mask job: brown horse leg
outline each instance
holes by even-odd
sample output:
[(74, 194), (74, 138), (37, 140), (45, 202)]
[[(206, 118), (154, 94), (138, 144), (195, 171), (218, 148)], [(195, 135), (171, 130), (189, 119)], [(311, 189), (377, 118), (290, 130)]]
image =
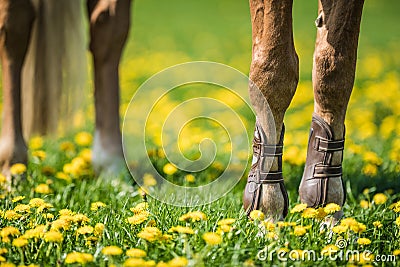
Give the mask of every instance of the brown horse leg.
[[(259, 132), (255, 135), (264, 135), (262, 142), (266, 145), (274, 145), (279, 144), (283, 127), (283, 118), (297, 87), (298, 79), (298, 58), (294, 47), (292, 27), (292, 0), (273, 1), (269, 0), (250, 0), (250, 6), (252, 25), (252, 37), (253, 45), (250, 78), (259, 89), (255, 88), (251, 83), (249, 88), (251, 101), (256, 113)], [(275, 172), (281, 169), (281, 160), (279, 156), (261, 158), (260, 153), (255, 152), (254, 159), (260, 159), (253, 165), (243, 197), (244, 207), (248, 212), (254, 209), (261, 209), (269, 217), (275, 219), (283, 217), (287, 211), (287, 199), (282, 177), (277, 175), (265, 179), (279, 179), (280, 182), (266, 183), (259, 182), (260, 178), (256, 173), (263, 170), (264, 164), (258, 162), (266, 160), (273, 161), (270, 172)], [(268, 104), (273, 117), (268, 116)], [(259, 151), (261, 147), (256, 144), (254, 148)], [(277, 149), (274, 154), (279, 154)]]
[(34, 9), (29, 0), (0, 0), (0, 53), (2, 66), (3, 92), (3, 120), (1, 132), (0, 147), (0, 168), (3, 173), (8, 174), (9, 168), (13, 163), (27, 163), (27, 148), (22, 135), (21, 116), (21, 71), (29, 42), (32, 25), (34, 18)]
[[(335, 1), (319, 0), (319, 15), (316, 21), (317, 29), (317, 37), (314, 55), (313, 82), (315, 102), (314, 112), (306, 165), (300, 189), (300, 197), (302, 202), (314, 207), (332, 202), (343, 206), (345, 198), (345, 193), (342, 183), (342, 175), (341, 166), (344, 143), (344, 123), (346, 111), (354, 82), (359, 31), (363, 4), (364, 0), (345, 0)], [(324, 142), (320, 137), (325, 138)]]
[(93, 163), (96, 171), (106, 171), (117, 172), (121, 171), (124, 166), (119, 115), (119, 75), (118, 68), (123, 48), (128, 35), (130, 20), (130, 0), (107, 1), (97, 0), (88, 0), (87, 4), (89, 13), (90, 23), (90, 50), (93, 56), (94, 69), (94, 73), (96, 125), (93, 149)]

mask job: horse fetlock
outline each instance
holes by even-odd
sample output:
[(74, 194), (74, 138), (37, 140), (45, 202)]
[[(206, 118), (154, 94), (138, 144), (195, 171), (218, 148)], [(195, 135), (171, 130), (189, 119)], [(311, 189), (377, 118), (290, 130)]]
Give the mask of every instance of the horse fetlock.
[(98, 174), (118, 175), (125, 170), (125, 162), (122, 151), (122, 145), (118, 138), (106, 138), (97, 131), (95, 134), (92, 152), (92, 162), (94, 170)]
[(275, 221), (284, 219), (285, 200), (280, 188), (279, 184), (267, 184), (262, 186), (262, 194), (260, 202), (260, 209), (265, 215), (266, 220)]

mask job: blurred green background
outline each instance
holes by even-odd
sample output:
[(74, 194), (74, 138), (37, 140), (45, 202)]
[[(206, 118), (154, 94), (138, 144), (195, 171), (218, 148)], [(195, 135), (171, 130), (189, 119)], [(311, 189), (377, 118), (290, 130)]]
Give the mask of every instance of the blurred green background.
[[(400, 125), (399, 118), (400, 102), (399, 98), (400, 86), (400, 29), (398, 15), (400, 8), (400, 2), (392, 0), (384, 1), (369, 0), (365, 2), (360, 35), (356, 80), (347, 115), (346, 126), (345, 180), (352, 181), (352, 188), (357, 192), (367, 186), (376, 185), (381, 190), (389, 188), (399, 190), (400, 154)], [(251, 27), (248, 1), (145, 1), (139, 0), (134, 3), (132, 29), (125, 51), (121, 67), (121, 80), (122, 98), (121, 115), (124, 112), (131, 97), (140, 84), (157, 72), (172, 65), (188, 61), (201, 60), (221, 62), (248, 74), (251, 58)], [(284, 158), (286, 162), (284, 172), (290, 189), (296, 190), (301, 175), (306, 153), (306, 146), (311, 115), (313, 110), (313, 97), (311, 80), (312, 60), (316, 31), (314, 21), (317, 16), (317, 1), (294, 1), (293, 18), (295, 45), (300, 61), (300, 82), (295, 96), (285, 118), (286, 129)]]

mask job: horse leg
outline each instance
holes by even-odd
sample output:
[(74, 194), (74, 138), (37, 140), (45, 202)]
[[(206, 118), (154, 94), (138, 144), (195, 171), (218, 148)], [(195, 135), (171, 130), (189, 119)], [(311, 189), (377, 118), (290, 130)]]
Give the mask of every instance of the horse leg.
[(333, 1), (319, 0), (319, 15), (316, 21), (317, 35), (314, 57), (313, 74), (313, 83), (315, 103), (305, 170), (299, 190), (301, 201), (311, 207), (315, 207), (329, 203), (336, 203), (343, 206), (345, 199), (345, 191), (343, 186), (341, 165), (344, 145), (344, 123), (346, 111), (354, 82), (358, 40), (363, 4), (363, 0), (348, 0)]
[(21, 115), (21, 71), (28, 46), (34, 17), (34, 9), (29, 0), (2, 0), (0, 3), (0, 52), (2, 67), (3, 91), (3, 120), (0, 141), (0, 165), (2, 173), (9, 174), (9, 167), (15, 163), (27, 163), (27, 148), (22, 134)]
[[(282, 149), (284, 128), (283, 123), (283, 118), (297, 87), (298, 79), (298, 58), (294, 48), (292, 24), (292, 0), (273, 1), (269, 0), (260, 1), (250, 0), (250, 6), (252, 25), (252, 39), (253, 43), (250, 75), (251, 83), (249, 87), (250, 98), (256, 114), (256, 127), (253, 147), (254, 151), (253, 160), (253, 165), (250, 171), (243, 199), (245, 211), (249, 212), (256, 209), (261, 210), (272, 219), (279, 219), (286, 215), (288, 207), (288, 199), (282, 176)], [(269, 171), (266, 167), (269, 161), (272, 165)], [(268, 112), (268, 104), (271, 112)]]
[(90, 21), (90, 50), (93, 56), (94, 69), (95, 105), (95, 112), (96, 116), (95, 123), (95, 133), (93, 149), (93, 164), (97, 172), (102, 171), (119, 172), (125, 167), (122, 152), (122, 141), (120, 128), (119, 111), (119, 75), (118, 68), (123, 48), (128, 35), (130, 20), (130, 0), (107, 1), (101, 0), (88, 0), (87, 3)]

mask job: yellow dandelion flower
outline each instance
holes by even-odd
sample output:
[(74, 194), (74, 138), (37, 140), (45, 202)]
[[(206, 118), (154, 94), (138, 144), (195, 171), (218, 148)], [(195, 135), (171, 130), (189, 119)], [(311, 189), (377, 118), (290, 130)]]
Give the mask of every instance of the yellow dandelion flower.
[(400, 227), (400, 217), (397, 217), (395, 222), (396, 224), (396, 225)]
[(64, 141), (66, 142), (62, 142), (59, 147), (61, 151), (68, 152), (73, 152), (75, 150), (75, 146), (72, 142), (68, 141)]
[(14, 197), (12, 200), (13, 203), (18, 202), (26, 198), (24, 197), (26, 196), (16, 196), (18, 197)]
[(269, 231), (274, 231), (275, 227), (275, 224), (272, 222), (268, 221), (264, 221), (263, 223), (262, 221), (262, 225), (266, 228), (265, 229)]
[(146, 252), (144, 250), (136, 248), (132, 248), (126, 251), (126, 255), (129, 257), (138, 258), (142, 258), (147, 256)]
[(357, 241), (358, 244), (361, 245), (367, 245), (371, 244), (371, 240), (367, 238), (358, 238)]
[(328, 204), (324, 207), (324, 211), (328, 214), (332, 214), (341, 210), (341, 208), (338, 204), (334, 203), (330, 203)]
[(59, 211), (59, 215), (62, 216), (73, 216), (75, 213), (68, 209), (62, 209)]
[(43, 199), (39, 198), (34, 198), (29, 201), (29, 205), (34, 208), (40, 207), (41, 205), (45, 204), (45, 201)]
[(190, 221), (194, 222), (202, 220), (207, 220), (207, 217), (203, 212), (199, 211), (193, 211), (183, 215), (178, 219), (181, 221), (185, 221), (192, 220)]
[(17, 164), (13, 164), (10, 168), (10, 173), (13, 175), (21, 175), (25, 173), (26, 171), (26, 165), (21, 163), (15, 163)]
[(74, 222), (79, 223), (85, 223), (90, 222), (90, 220), (86, 215), (82, 214), (78, 214), (80, 213), (73, 215)]
[(299, 213), (303, 211), (307, 208), (307, 204), (301, 203), (303, 204), (298, 204), (293, 208), (291, 209), (290, 213)]
[(373, 224), (374, 227), (379, 228), (383, 227), (383, 224), (379, 221), (374, 221)]
[(94, 228), (94, 234), (95, 236), (99, 236), (102, 235), (103, 232), (105, 228), (105, 225), (102, 223), (97, 223)]
[(0, 248), (0, 255), (2, 255), (8, 252), (8, 249), (6, 248)]
[(213, 232), (206, 232), (208, 233), (204, 233), (202, 237), (205, 242), (209, 245), (213, 246), (222, 243), (222, 239), (221, 235), (218, 234)]
[(325, 218), (328, 214), (328, 212), (327, 214), (323, 207), (320, 207), (316, 209), (317, 213), (315, 217), (317, 219), (321, 220)]
[(186, 176), (185, 174), (185, 178), (184, 176), (186, 182), (193, 183), (195, 182), (195, 176), (191, 174), (187, 174)]
[(82, 235), (89, 234), (93, 233), (94, 229), (92, 226), (83, 226), (79, 228), (76, 231), (76, 233)]
[(55, 177), (58, 179), (63, 180), (69, 182), (72, 180), (70, 176), (64, 172), (57, 172)]
[(268, 232), (267, 234), (267, 238), (272, 239), (277, 239), (278, 237), (278, 235), (274, 232)]
[(365, 153), (364, 151), (363, 157), (364, 161), (373, 164), (380, 166), (383, 162), (383, 160), (374, 152), (370, 151), (366, 151)]
[(37, 212), (40, 213), (47, 209), (53, 208), (53, 205), (49, 203), (45, 203), (43, 204), (37, 208)]
[(391, 253), (395, 256), (399, 256), (400, 254), (400, 249), (396, 249)]
[(28, 240), (26, 238), (22, 237), (17, 237), (19, 238), (14, 239), (12, 243), (13, 246), (18, 247), (23, 247), (27, 245), (28, 244)]
[(143, 185), (148, 187), (155, 186), (157, 184), (157, 180), (154, 177), (154, 176), (148, 173), (145, 173), (143, 177)]
[(306, 234), (307, 232), (306, 228), (302, 226), (295, 226), (293, 232), (294, 235), (298, 236), (302, 236)]
[(142, 267), (146, 266), (146, 261), (144, 259), (138, 258), (129, 258), (123, 263), (123, 267)]
[(92, 135), (90, 133), (86, 132), (81, 132), (77, 134), (76, 133), (74, 140), (77, 145), (82, 146), (90, 146), (92, 143)]
[(0, 264), (1, 267), (16, 267), (16, 265), (12, 263), (8, 262), (2, 262), (4, 263)]
[(60, 232), (56, 231), (50, 231), (45, 233), (44, 234), (44, 240), (47, 242), (59, 243), (63, 241), (63, 236)]
[(80, 157), (87, 163), (91, 163), (92, 161), (92, 151), (90, 149), (86, 148), (82, 150), (79, 154)]
[(400, 201), (397, 202), (392, 204), (390, 207), (394, 212), (399, 213), (400, 211)]
[(232, 224), (237, 220), (232, 218), (227, 218), (225, 219), (219, 220), (217, 224), (218, 225), (230, 225)]
[(362, 223), (358, 223), (354, 225), (349, 226), (351, 227), (349, 228), (356, 233), (360, 233), (365, 231), (366, 229), (366, 225)]
[(168, 175), (172, 175), (177, 172), (177, 168), (172, 164), (170, 163), (166, 163), (168, 164), (164, 165), (163, 170), (164, 173)]
[(52, 191), (49, 186), (50, 185), (44, 184), (40, 184), (36, 186), (35, 191), (36, 193), (43, 194), (48, 194), (52, 193)]
[(28, 239), (35, 238), (39, 238), (43, 237), (43, 236), (46, 231), (47, 226), (45, 225), (39, 225), (34, 228), (26, 231), (25, 232), (23, 236)]
[(141, 214), (136, 214), (132, 216), (127, 218), (127, 222), (130, 224), (134, 225), (138, 225), (144, 222), (148, 219), (148, 214), (144, 214), (140, 213)]
[(342, 219), (340, 224), (346, 226), (350, 227), (351, 226), (357, 225), (358, 223), (354, 218), (348, 217), (350, 218), (346, 218)]
[(307, 208), (305, 209), (304, 209), (301, 216), (304, 218), (314, 218), (316, 217), (318, 213), (316, 209), (312, 208)]
[(71, 221), (59, 218), (51, 223), (51, 230), (58, 231), (61, 229), (66, 230), (70, 229)]
[(103, 253), (101, 254), (112, 256), (117, 256), (122, 254), (123, 253), (122, 249), (117, 246), (107, 246), (103, 248), (101, 252)]
[(69, 264), (76, 263), (84, 264), (89, 262), (93, 262), (94, 258), (93, 255), (89, 254), (89, 253), (71, 252), (72, 253), (68, 253), (65, 259), (65, 263)]
[(141, 232), (139, 232), (137, 236), (150, 242), (153, 242), (160, 239), (162, 236), (162, 234), (160, 230), (156, 227), (144, 227)]
[(195, 233), (193, 229), (189, 227), (181, 226), (174, 226), (170, 228), (168, 232), (175, 232), (185, 234), (193, 234)]
[(365, 200), (361, 200), (360, 203), (360, 207), (364, 209), (367, 209), (371, 207), (371, 205), (369, 201)]
[(373, 177), (377, 175), (378, 171), (378, 167), (374, 164), (368, 163), (362, 168), (362, 172), (366, 175)]
[(34, 151), (32, 152), (32, 156), (37, 158), (42, 161), (46, 158), (46, 152), (42, 150), (36, 150), (38, 151)]
[(375, 204), (380, 205), (386, 203), (386, 202), (388, 198), (385, 194), (381, 193), (378, 193), (373, 196), (373, 200)]
[(7, 237), (11, 235), (12, 236), (19, 236), (20, 234), (20, 230), (15, 227), (11, 226), (7, 226), (7, 227), (2, 228), (0, 232), (0, 236), (3, 238)]
[(7, 182), (7, 178), (2, 174), (0, 174), (0, 184), (3, 184)]
[(30, 213), (30, 211), (31, 207), (29, 205), (25, 204), (21, 204), (17, 205), (14, 209), (14, 211), (21, 213)]
[(254, 210), (250, 212), (250, 218), (254, 220), (256, 220), (263, 221), (265, 217), (264, 213), (262, 211), (258, 210)]
[(184, 257), (176, 257), (174, 258), (168, 262), (168, 265), (171, 267), (184, 267), (188, 265), (188, 260)]
[(227, 233), (225, 232), (229, 232), (233, 230), (234, 229), (233, 227), (229, 225), (223, 224), (224, 225), (220, 225), (218, 229), (219, 231), (217, 232), (221, 231)]
[(34, 137), (29, 140), (29, 148), (33, 150), (36, 150), (42, 148), (43, 144), (43, 140), (42, 137), (38, 136)]
[(138, 204), (135, 207), (130, 209), (133, 213), (138, 214), (143, 212), (147, 210), (148, 206), (148, 203), (146, 202), (142, 202)]
[(17, 220), (21, 218), (22, 216), (22, 215), (13, 210), (9, 210), (5, 211), (5, 212), (3, 216), (4, 218), (11, 221), (12, 220)]
[(337, 225), (333, 227), (332, 230), (334, 233), (339, 234), (345, 233), (348, 229), (348, 226), (344, 225)]
[(101, 208), (106, 206), (106, 204), (102, 202), (98, 201), (99, 202), (95, 202), (91, 203), (91, 209), (92, 211), (96, 211)]
[(47, 219), (53, 219), (54, 217), (54, 215), (50, 213), (45, 213), (47, 214), (43, 214), (43, 217)]

